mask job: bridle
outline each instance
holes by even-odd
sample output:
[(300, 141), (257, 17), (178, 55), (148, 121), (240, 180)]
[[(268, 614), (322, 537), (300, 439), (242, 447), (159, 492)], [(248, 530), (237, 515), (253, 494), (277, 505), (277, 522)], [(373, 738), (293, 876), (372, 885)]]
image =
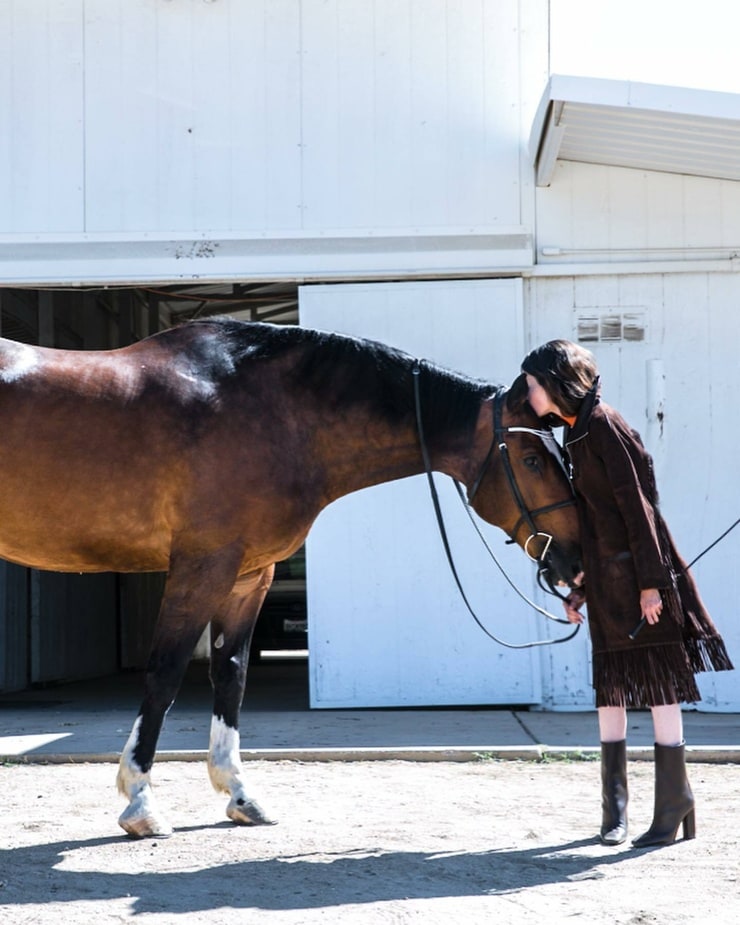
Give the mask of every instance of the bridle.
[[(512, 589), (531, 607), (542, 615), (556, 623), (570, 625), (569, 621), (555, 616), (525, 596), (509, 577), (489, 546), (473, 517), (470, 505), (490, 465), (494, 453), (497, 448), (501, 455), (509, 486), (520, 512), (520, 517), (508, 540), (513, 543), (522, 524), (526, 523), (531, 531), (524, 548), (529, 558), (540, 566), (537, 577), (538, 583), (542, 589), (541, 576), (544, 572), (553, 594), (563, 598), (553, 587), (548, 574), (547, 561), (553, 537), (538, 530), (535, 521), (536, 517), (551, 511), (575, 503), (573, 498), (530, 511), (527, 507), (513, 472), (505, 439), (505, 434), (529, 432), (541, 437), (549, 436), (554, 441), (551, 433), (524, 427), (504, 427), (502, 423), (502, 407), (505, 390), (501, 388), (496, 391), (493, 402), (493, 439), (466, 500), (461, 485), (453, 479), (458, 494), (479, 537), (490, 556)], [(523, 649), (562, 643), (571, 640), (578, 632), (581, 624), (576, 624), (572, 632), (561, 638), (540, 640), (521, 644), (514, 644), (503, 641), (488, 630), (475, 613), (466, 596), (453, 559), (434, 479), (428, 448), (425, 439), (421, 412), (420, 385), (421, 362), (416, 360), (412, 369), (417, 429), (425, 472), (427, 477), (438, 526), (450, 569), (464, 604), (481, 630), (495, 642), (509, 649)], [(540, 536), (546, 537), (546, 543), (540, 555), (536, 557), (530, 553), (527, 547), (532, 540)], [(561, 465), (563, 459), (558, 455)]]
[[(523, 550), (531, 560), (539, 565), (538, 582), (542, 588), (541, 578), (544, 573), (550, 592), (562, 597), (554, 588), (550, 579), (547, 565), (550, 547), (553, 541), (552, 535), (539, 530), (536, 524), (536, 518), (549, 513), (576, 504), (572, 491), (570, 498), (531, 510), (527, 506), (514, 473), (506, 440), (506, 435), (524, 433), (532, 434), (553, 445), (553, 453), (567, 477), (567, 472), (559, 449), (550, 430), (540, 430), (524, 426), (503, 426), (502, 413), (505, 389), (499, 387), (493, 399), (493, 436), (491, 445), (468, 495), (467, 504), (471, 504), (489, 467), (494, 450), (498, 449), (509, 488), (518, 508), (520, 516), (511, 532), (507, 532), (509, 543), (514, 543), (521, 527), (526, 524), (530, 532), (523, 546)], [(530, 550), (530, 544), (540, 538), (544, 539), (544, 545), (540, 554), (533, 554)]]

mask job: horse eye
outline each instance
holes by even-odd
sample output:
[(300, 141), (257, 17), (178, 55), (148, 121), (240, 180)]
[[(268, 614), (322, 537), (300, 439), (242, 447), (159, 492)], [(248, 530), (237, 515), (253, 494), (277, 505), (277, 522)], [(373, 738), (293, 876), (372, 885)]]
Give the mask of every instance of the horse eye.
[(531, 455), (524, 458), (524, 463), (527, 468), (531, 471), (536, 472), (540, 470), (539, 458), (535, 455)]

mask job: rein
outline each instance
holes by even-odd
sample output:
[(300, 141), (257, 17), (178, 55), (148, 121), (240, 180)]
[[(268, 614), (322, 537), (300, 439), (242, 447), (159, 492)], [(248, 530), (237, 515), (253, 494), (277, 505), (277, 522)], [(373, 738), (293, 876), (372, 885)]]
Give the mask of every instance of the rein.
[[(740, 517), (734, 523), (712, 542), (679, 572), (676, 577), (689, 571), (697, 561), (698, 561), (707, 553), (723, 540), (732, 530), (740, 524)], [(633, 642), (647, 623), (647, 619), (643, 616), (632, 631), (627, 635)]]
[[(522, 600), (538, 613), (554, 622), (570, 625), (569, 621), (556, 617), (527, 597), (514, 583), (496, 557), (473, 518), (470, 508), (470, 502), (477, 491), (486, 472), (496, 449), (501, 453), (510, 489), (517, 503), (521, 515), (510, 539), (512, 543), (522, 523), (526, 522), (533, 531), (525, 545), (525, 551), (533, 561), (539, 561), (546, 556), (552, 537), (538, 531), (533, 518), (537, 515), (574, 503), (570, 501), (561, 502), (531, 511), (527, 508), (512, 469), (505, 440), (506, 432), (538, 432), (522, 427), (504, 428), (501, 422), (501, 404), (503, 400), (503, 390), (499, 388), (493, 400), (494, 430), (492, 442), (467, 500), (459, 483), (453, 480), (458, 494), (477, 533), (488, 553), (510, 586)], [(421, 363), (416, 361), (412, 370), (413, 376), (416, 420), (422, 456), (438, 527), (449, 566), (453, 577), (464, 604), (478, 626), (488, 637), (501, 646), (511, 649), (524, 649), (559, 644), (571, 640), (578, 632), (581, 626), (577, 624), (572, 632), (561, 638), (540, 640), (519, 644), (508, 643), (490, 632), (476, 614), (467, 598), (454, 562), (435, 483), (428, 448), (425, 439), (421, 412), (420, 385)], [(539, 559), (535, 559), (527, 550), (530, 540), (536, 536), (548, 536), (548, 542)]]

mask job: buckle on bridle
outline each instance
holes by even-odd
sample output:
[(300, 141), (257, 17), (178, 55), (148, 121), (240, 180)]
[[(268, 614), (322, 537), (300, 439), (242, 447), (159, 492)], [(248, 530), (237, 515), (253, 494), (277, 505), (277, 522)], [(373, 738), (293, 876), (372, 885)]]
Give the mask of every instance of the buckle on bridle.
[[(523, 550), (530, 560), (536, 563), (543, 563), (546, 558), (553, 540), (552, 535), (541, 532), (531, 533), (524, 544)], [(546, 539), (544, 548), (538, 556), (532, 555), (529, 550), (529, 543), (539, 537), (542, 537)]]

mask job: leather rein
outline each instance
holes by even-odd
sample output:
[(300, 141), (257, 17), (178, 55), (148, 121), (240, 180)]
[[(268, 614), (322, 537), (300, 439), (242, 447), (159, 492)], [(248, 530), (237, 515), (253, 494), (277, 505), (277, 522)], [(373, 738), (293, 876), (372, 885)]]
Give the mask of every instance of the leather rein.
[[(540, 565), (537, 580), (542, 588), (541, 576), (545, 569), (545, 562), (553, 537), (538, 530), (534, 518), (574, 503), (573, 498), (531, 510), (527, 508), (512, 467), (506, 442), (506, 434), (532, 433), (542, 437), (544, 432), (520, 426), (505, 427), (502, 422), (503, 388), (498, 388), (493, 400), (493, 439), (466, 500), (461, 485), (453, 479), (456, 490), (477, 533), (488, 553), (507, 582), (520, 598), (539, 614), (556, 623), (570, 625), (569, 621), (555, 616), (531, 600), (516, 586), (494, 554), (473, 517), (470, 505), (481, 484), (496, 451), (500, 454), (510, 490), (521, 515), (508, 539), (513, 543), (522, 525), (526, 523), (531, 533), (524, 545), (524, 550), (530, 559)], [(519, 644), (508, 643), (490, 632), (478, 617), (468, 600), (454, 562), (435, 483), (429, 453), (424, 434), (421, 409), (420, 390), (421, 361), (416, 361), (412, 369), (413, 378), (416, 421), (422, 456), (438, 527), (450, 569), (465, 606), (481, 630), (496, 643), (510, 649), (524, 649), (563, 643), (573, 638), (579, 631), (580, 625), (576, 624), (572, 632), (561, 638), (540, 640)], [(545, 538), (545, 546), (538, 556), (533, 555), (528, 548), (531, 541), (539, 537)], [(547, 578), (553, 594), (560, 596)]]

